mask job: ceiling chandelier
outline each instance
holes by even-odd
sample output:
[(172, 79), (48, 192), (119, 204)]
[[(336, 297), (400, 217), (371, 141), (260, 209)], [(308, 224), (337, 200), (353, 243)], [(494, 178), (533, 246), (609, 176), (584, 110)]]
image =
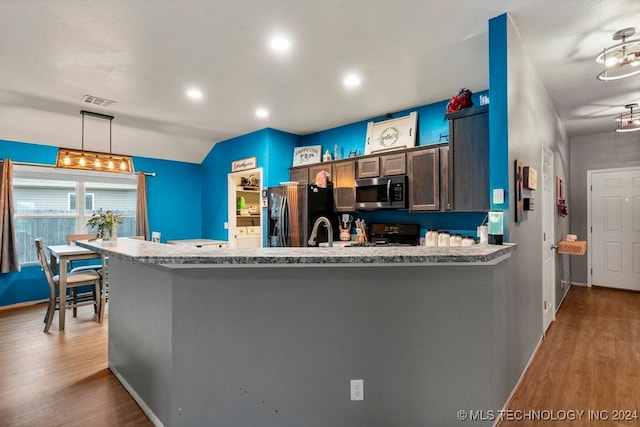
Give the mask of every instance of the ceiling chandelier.
[(640, 73), (640, 38), (629, 40), (627, 39), (635, 34), (635, 28), (631, 27), (615, 32), (612, 37), (614, 41), (622, 41), (614, 45), (603, 50), (596, 59), (597, 62), (603, 64), (603, 70), (598, 74), (597, 78), (604, 81), (617, 80), (632, 76)]
[[(81, 150), (66, 148), (59, 148), (55, 167), (85, 170), (127, 173), (133, 173), (133, 166), (131, 156), (112, 154), (112, 121), (115, 117), (107, 115), (81, 110), (82, 122)], [(104, 153), (88, 151), (84, 151), (84, 123), (85, 115), (109, 120), (109, 153)]]
[(627, 132), (636, 131), (640, 130), (640, 113), (634, 112), (634, 108), (638, 107), (638, 103), (626, 104), (625, 108), (629, 109), (629, 113), (622, 113), (614, 119), (618, 122), (617, 132)]

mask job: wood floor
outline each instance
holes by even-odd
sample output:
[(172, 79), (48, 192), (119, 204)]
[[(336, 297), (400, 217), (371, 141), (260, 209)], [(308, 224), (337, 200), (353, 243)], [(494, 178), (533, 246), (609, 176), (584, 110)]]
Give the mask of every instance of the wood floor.
[(94, 321), (93, 306), (78, 307), (78, 317), (73, 318), (70, 311), (66, 314), (65, 331), (58, 331), (57, 313), (49, 333), (43, 333), (46, 304), (31, 307), (0, 311), (0, 426), (89, 426), (93, 427), (112, 426), (152, 426), (152, 424), (111, 372), (107, 368), (107, 342), (108, 312), (102, 325)]
[[(545, 338), (513, 398), (504, 417), (510, 417), (512, 421), (502, 421), (499, 427), (530, 426), (640, 426), (640, 293), (629, 292), (602, 288), (572, 287), (559, 311), (555, 322), (550, 326)], [(541, 418), (555, 417), (546, 421), (533, 422), (528, 419), (523, 419), (524, 415), (538, 416), (528, 410), (538, 410)], [(559, 411), (584, 411), (581, 417), (575, 412), (576, 421), (562, 421), (564, 417), (573, 414)]]
[[(500, 427), (523, 426), (640, 426), (640, 420), (611, 420), (616, 415), (627, 415), (617, 410), (640, 411), (640, 294), (608, 289), (572, 287), (536, 356), (504, 415), (518, 420), (501, 420)], [(125, 390), (107, 368), (107, 342), (108, 312), (103, 326), (94, 321), (92, 307), (81, 307), (77, 318), (67, 317), (66, 332), (58, 332), (56, 320), (48, 334), (42, 333), (45, 305), (26, 308), (0, 311), (0, 426), (151, 426), (150, 422)], [(533, 421), (523, 418), (526, 413), (535, 416), (537, 410), (540, 416), (564, 417), (562, 411), (586, 411), (573, 422), (559, 420)], [(602, 420), (593, 420), (597, 414)]]

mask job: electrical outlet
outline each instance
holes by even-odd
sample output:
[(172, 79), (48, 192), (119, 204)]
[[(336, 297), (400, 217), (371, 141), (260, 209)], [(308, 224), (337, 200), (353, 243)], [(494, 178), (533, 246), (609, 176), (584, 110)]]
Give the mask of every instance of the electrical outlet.
[(354, 380), (350, 380), (350, 390), (351, 401), (357, 401), (364, 400), (364, 386), (363, 379), (358, 379)]

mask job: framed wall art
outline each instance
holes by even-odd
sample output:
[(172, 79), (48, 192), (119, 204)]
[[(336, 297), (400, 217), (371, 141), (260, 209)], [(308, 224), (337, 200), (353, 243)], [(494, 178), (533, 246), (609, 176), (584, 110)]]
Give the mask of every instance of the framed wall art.
[(317, 163), (321, 162), (321, 145), (316, 145), (312, 146), (294, 147), (293, 160), (292, 166), (298, 166)]
[(409, 115), (379, 122), (369, 122), (367, 126), (367, 131), (365, 143), (365, 155), (383, 151), (387, 151), (412, 147), (415, 146), (417, 122), (417, 111), (413, 111)]
[(537, 172), (534, 168), (526, 165), (523, 169), (523, 184), (524, 188), (533, 190), (537, 190)]
[(522, 222), (524, 218), (524, 212), (523, 189), (523, 166), (521, 161), (515, 159), (514, 166), (515, 188), (515, 222)]

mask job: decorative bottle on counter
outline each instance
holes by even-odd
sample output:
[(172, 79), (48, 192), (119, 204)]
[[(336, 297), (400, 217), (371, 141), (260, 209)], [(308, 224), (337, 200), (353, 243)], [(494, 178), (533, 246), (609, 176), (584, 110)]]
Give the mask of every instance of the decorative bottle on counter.
[(327, 149), (324, 154), (323, 157), (323, 162), (330, 162), (332, 159), (331, 155), (328, 149)]
[(434, 228), (430, 228), (425, 235), (425, 246), (430, 247), (438, 247), (438, 230)]
[(438, 247), (446, 247), (450, 246), (450, 234), (447, 232), (442, 232), (438, 234)]

